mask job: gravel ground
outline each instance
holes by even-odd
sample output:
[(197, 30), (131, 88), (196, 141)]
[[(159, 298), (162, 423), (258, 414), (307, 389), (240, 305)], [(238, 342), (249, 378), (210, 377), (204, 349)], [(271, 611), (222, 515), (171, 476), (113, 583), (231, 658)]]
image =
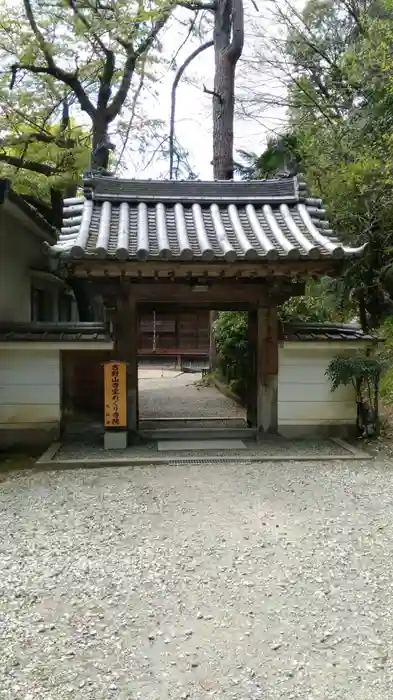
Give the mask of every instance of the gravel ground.
[(141, 420), (152, 419), (159, 417), (193, 417), (197, 418), (213, 416), (246, 418), (244, 409), (230, 399), (224, 396), (214, 386), (198, 386), (195, 382), (202, 376), (198, 373), (185, 373), (179, 374), (175, 373), (171, 376), (157, 377), (152, 370), (152, 378), (146, 378), (146, 371), (139, 380), (139, 407)]
[(264, 457), (290, 455), (300, 459), (305, 455), (321, 459), (325, 456), (342, 456), (345, 452), (344, 448), (327, 439), (314, 440), (310, 439), (298, 440), (291, 440), (283, 438), (271, 439), (267, 438), (257, 444), (254, 440), (242, 440), (248, 449), (234, 450), (203, 450), (159, 451), (155, 441), (130, 446), (123, 450), (104, 450), (103, 437), (93, 435), (89, 441), (73, 438), (69, 441), (65, 441), (55, 455), (52, 461), (68, 460), (126, 458), (153, 458), (157, 456), (161, 458), (196, 458), (200, 457), (213, 459), (218, 458), (230, 459), (232, 455), (246, 459), (250, 457)]
[(0, 640), (2, 655), (0, 670), (0, 697), (9, 700), (169, 700), (217, 698), (221, 700), (389, 700), (393, 683), (393, 491), (391, 462), (298, 462), (245, 465), (213, 464), (48, 472), (17, 471), (5, 474), (0, 490)]
[[(201, 376), (197, 373), (184, 373), (165, 371), (154, 368), (145, 368), (139, 372), (140, 429), (209, 428), (216, 429), (246, 427), (244, 409), (230, 399), (223, 395), (213, 386), (201, 386), (197, 383)], [(123, 450), (103, 450), (103, 434), (90, 434), (86, 440), (85, 425), (80, 435), (71, 434), (65, 437), (64, 443), (55, 456), (54, 461), (77, 459), (144, 457), (157, 456), (168, 458), (181, 456), (183, 458), (196, 456), (195, 451), (185, 452), (158, 452), (157, 445), (154, 441), (131, 446)], [(299, 440), (267, 439), (258, 445), (252, 440), (244, 440), (247, 447), (247, 454), (244, 449), (233, 452), (228, 450), (198, 451), (197, 457), (227, 458), (234, 454), (242, 457), (248, 456), (292, 454), (300, 458), (305, 455), (309, 455), (321, 458), (325, 455), (341, 455), (346, 451), (329, 440)], [(172, 418), (193, 417), (192, 421), (176, 421), (154, 422), (158, 418)], [(208, 417), (230, 417), (230, 420), (207, 420)], [(205, 420), (200, 421), (201, 415)], [(231, 437), (229, 431), (227, 437)]]

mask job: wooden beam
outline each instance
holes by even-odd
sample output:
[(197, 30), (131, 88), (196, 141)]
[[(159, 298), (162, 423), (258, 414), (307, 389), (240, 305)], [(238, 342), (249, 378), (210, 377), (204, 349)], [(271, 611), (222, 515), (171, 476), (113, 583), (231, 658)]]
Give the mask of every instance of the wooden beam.
[(127, 423), (129, 432), (132, 438), (137, 434), (139, 418), (138, 413), (138, 330), (137, 301), (133, 293), (133, 288), (129, 286), (121, 289), (118, 295), (117, 302), (117, 310), (115, 324), (115, 359), (127, 363)]
[[(199, 309), (223, 311), (230, 310), (248, 311), (249, 309), (274, 304), (279, 305), (293, 296), (297, 296), (304, 293), (304, 283), (273, 279), (254, 282), (233, 279), (229, 281), (219, 281), (211, 283), (207, 289), (200, 291), (193, 291), (191, 284), (179, 281), (173, 282), (153, 281), (147, 284), (138, 282), (132, 283), (133, 288), (139, 305), (146, 310), (158, 310), (162, 305), (175, 311), (190, 309)], [(92, 289), (104, 297), (107, 305), (115, 305), (119, 290), (119, 284), (124, 284), (124, 281), (114, 279), (109, 281), (97, 280), (92, 285)]]
[(260, 433), (271, 433), (276, 434), (278, 430), (278, 328), (277, 307), (271, 306), (258, 309), (257, 314), (256, 374), (257, 396), (257, 428)]
[(248, 312), (248, 339), (250, 358), (249, 372), (247, 379), (247, 394), (246, 398), (247, 420), (248, 425), (255, 428), (257, 425), (257, 387), (256, 364), (257, 338), (257, 310), (252, 310)]
[[(177, 281), (175, 283), (159, 281), (133, 283), (133, 289), (139, 303), (180, 303), (184, 306), (195, 306), (211, 304), (213, 309), (215, 302), (236, 303), (236, 301), (248, 303), (256, 308), (268, 303), (281, 302), (290, 297), (302, 294), (304, 290), (304, 284), (287, 281), (278, 281), (272, 279), (246, 283), (242, 280), (222, 281), (205, 285), (193, 285), (189, 283)], [(119, 280), (110, 282), (94, 282), (93, 288), (103, 294), (112, 294), (117, 297)]]
[(239, 261), (234, 264), (219, 262), (202, 263), (197, 261), (187, 262), (168, 261), (162, 260), (140, 262), (132, 261), (100, 260), (96, 259), (84, 259), (65, 264), (69, 272), (73, 276), (105, 277), (110, 278), (123, 276), (135, 279), (142, 278), (153, 279), (157, 276), (164, 278), (184, 279), (189, 277), (204, 278), (220, 278), (263, 279), (269, 277), (283, 277), (292, 278), (324, 275), (329, 274), (336, 275), (341, 273), (343, 265), (342, 261), (334, 260), (329, 258), (322, 260), (301, 259), (296, 261), (280, 260), (274, 262), (265, 260), (255, 261)]
[[(133, 293), (139, 304), (148, 304), (155, 308), (160, 304), (172, 304), (183, 307), (221, 309), (231, 305), (235, 308), (243, 306), (245, 309), (249, 306), (261, 306), (268, 302), (268, 285), (262, 282), (251, 284), (238, 283), (234, 281), (211, 285), (194, 290), (192, 285), (184, 282), (167, 282), (155, 281), (147, 283), (132, 283)], [(95, 283), (93, 288), (108, 297), (111, 293), (116, 299), (119, 288), (119, 281), (113, 283), (109, 283), (105, 291), (104, 284)]]

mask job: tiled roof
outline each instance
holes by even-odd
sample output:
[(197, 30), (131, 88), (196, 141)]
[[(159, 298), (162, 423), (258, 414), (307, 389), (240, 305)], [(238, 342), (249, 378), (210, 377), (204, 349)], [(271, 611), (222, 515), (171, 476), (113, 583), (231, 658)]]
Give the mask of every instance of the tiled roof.
[[(36, 341), (53, 342), (78, 342), (83, 341), (110, 342), (112, 338), (107, 324), (101, 323), (71, 322), (67, 323), (45, 322), (28, 322), (22, 323), (0, 322), (0, 342)], [(308, 323), (296, 323), (292, 324), (284, 324), (283, 331), (283, 339), (287, 341), (328, 341), (333, 342), (352, 341), (377, 342), (376, 338), (363, 332), (360, 327), (350, 324)]]
[(170, 259), (185, 260), (223, 260), (233, 262), (237, 260), (319, 258), (346, 258), (361, 253), (364, 247), (350, 248), (339, 242), (331, 230), (321, 200), (308, 197), (304, 184), (293, 178), (249, 182), (221, 181), (204, 182), (194, 181), (143, 181), (98, 177), (84, 182), (84, 197), (65, 200), (61, 233), (58, 243), (48, 248), (52, 255), (73, 259), (88, 257), (123, 260)]
[(22, 323), (0, 322), (0, 342), (10, 341), (11, 342), (31, 341), (52, 342), (78, 342), (82, 341), (103, 342), (110, 342), (111, 338), (108, 327), (104, 324), (100, 323), (62, 322), (28, 322)]
[(284, 324), (283, 334), (286, 341), (328, 341), (333, 342), (350, 341), (348, 342), (357, 341), (376, 342), (376, 338), (368, 334), (365, 334), (359, 326), (350, 324), (311, 323), (296, 323), (292, 324)]

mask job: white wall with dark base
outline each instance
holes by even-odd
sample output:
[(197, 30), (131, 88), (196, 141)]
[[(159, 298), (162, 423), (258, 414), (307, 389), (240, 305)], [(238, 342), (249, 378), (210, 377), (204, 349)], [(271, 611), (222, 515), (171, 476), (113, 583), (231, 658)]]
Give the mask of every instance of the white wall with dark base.
[(24, 344), (20, 349), (8, 347), (0, 350), (0, 448), (16, 447), (30, 444), (43, 443), (59, 437), (61, 413), (60, 380), (60, 353), (58, 347), (38, 348), (33, 345)]
[(336, 354), (350, 354), (365, 348), (364, 343), (360, 344), (351, 342), (329, 343), (328, 341), (304, 342), (286, 342), (279, 350), (278, 416), (280, 435), (298, 437), (316, 435), (348, 435), (356, 429), (356, 403), (355, 392), (352, 386), (340, 387), (335, 391), (331, 392), (331, 385), (325, 374), (330, 361)]
[[(0, 449), (48, 443), (59, 437), (62, 412), (61, 387), (61, 350), (91, 350), (91, 343), (0, 342)], [(332, 435), (348, 435), (356, 429), (356, 408), (355, 393), (352, 386), (342, 387), (333, 392), (325, 373), (330, 360), (337, 354), (349, 354), (365, 347), (364, 343), (342, 342), (338, 343), (293, 341), (284, 343), (279, 349), (278, 410), (279, 433), (284, 436), (297, 437)], [(112, 342), (94, 343), (94, 349), (112, 349)]]
[[(59, 437), (62, 417), (62, 362), (61, 351), (74, 350), (92, 350), (92, 341), (58, 341), (54, 342), (34, 341), (0, 342), (0, 450), (37, 445), (46, 445)], [(113, 345), (112, 341), (94, 342), (94, 350), (111, 350)]]

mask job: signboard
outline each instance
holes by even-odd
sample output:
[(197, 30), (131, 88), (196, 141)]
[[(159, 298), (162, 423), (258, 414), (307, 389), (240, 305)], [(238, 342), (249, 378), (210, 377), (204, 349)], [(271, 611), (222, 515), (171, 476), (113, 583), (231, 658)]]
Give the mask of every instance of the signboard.
[(105, 419), (104, 423), (106, 428), (127, 428), (126, 393), (126, 363), (118, 362), (108, 362), (104, 364), (104, 390), (105, 412)]

